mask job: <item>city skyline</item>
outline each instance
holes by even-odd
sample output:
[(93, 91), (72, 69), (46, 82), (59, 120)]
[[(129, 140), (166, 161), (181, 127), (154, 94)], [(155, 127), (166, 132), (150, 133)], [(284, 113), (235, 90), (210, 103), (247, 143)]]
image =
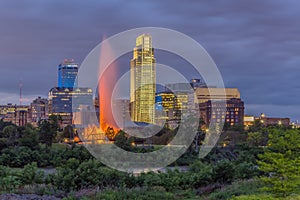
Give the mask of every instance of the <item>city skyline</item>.
[[(299, 27), (295, 26), (299, 17), (299, 2), (291, 1), (282, 2), (278, 1), (253, 1), (249, 3), (229, 1), (225, 4), (221, 2), (217, 8), (208, 2), (186, 4), (176, 6), (167, 1), (159, 3), (155, 1), (142, 4), (135, 2), (126, 4), (118, 1), (103, 3), (99, 6), (76, 2), (39, 2), (29, 1), (23, 5), (17, 6), (17, 2), (3, 1), (1, 8), (1, 22), (4, 26), (1, 30), (2, 39), (1, 52), (1, 71), (2, 69), (0, 100), (0, 104), (14, 103), (19, 104), (19, 79), (23, 80), (23, 104), (28, 104), (38, 96), (46, 97), (50, 87), (56, 86), (56, 68), (60, 61), (66, 58), (73, 58), (80, 64), (88, 52), (101, 41), (103, 34), (110, 36), (121, 31), (131, 28), (145, 26), (161, 26), (174, 29), (189, 35), (205, 47), (215, 61), (222, 74), (226, 87), (238, 87), (245, 102), (246, 114), (258, 115), (263, 112), (270, 116), (285, 116), (300, 120), (300, 114), (294, 112), (299, 109), (298, 100), (299, 96), (298, 73), (299, 59), (297, 55), (299, 44)], [(125, 7), (130, 10), (137, 6), (136, 13), (128, 13), (116, 12), (120, 6)], [(141, 15), (148, 8), (153, 15), (149, 16)], [(184, 22), (175, 19), (178, 12)], [(84, 23), (78, 25), (77, 20)], [(62, 12), (65, 8), (70, 8), (66, 11)]]

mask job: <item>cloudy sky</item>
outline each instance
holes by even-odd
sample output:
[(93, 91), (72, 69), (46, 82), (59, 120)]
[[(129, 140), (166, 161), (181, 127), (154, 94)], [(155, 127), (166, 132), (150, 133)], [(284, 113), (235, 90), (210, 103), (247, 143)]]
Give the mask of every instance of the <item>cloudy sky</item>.
[(9, 102), (18, 103), (19, 81), (23, 81), (23, 88), (24, 102), (29, 103), (35, 96), (47, 96), (49, 89), (57, 84), (57, 65), (65, 58), (72, 58), (81, 63), (86, 56), (102, 39), (103, 35), (110, 36), (128, 29), (147, 26), (155, 26), (173, 29), (184, 33), (196, 40), (207, 50), (219, 68), (227, 87), (238, 87), (246, 106), (246, 113), (257, 115), (263, 112), (270, 116), (276, 116), (289, 117), (300, 120), (300, 88), (299, 84), (300, 68), (300, 22), (300, 1), (296, 0), (250, 0), (237, 0), (195, 1), (163, 0), (141, 1), (136, 0), (124, 1), (117, 0), (97, 1), (67, 1), (55, 0), (49, 1), (29, 0), (25, 1), (9, 0), (1, 0), (0, 5), (0, 103), (5, 104)]

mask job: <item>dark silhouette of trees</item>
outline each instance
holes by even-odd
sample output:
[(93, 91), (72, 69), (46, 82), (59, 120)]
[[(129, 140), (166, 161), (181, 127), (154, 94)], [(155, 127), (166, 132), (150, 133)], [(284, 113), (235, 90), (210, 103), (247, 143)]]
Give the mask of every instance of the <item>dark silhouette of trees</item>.
[(40, 141), (45, 144), (48, 147), (52, 146), (52, 144), (57, 133), (60, 129), (60, 123), (62, 120), (60, 116), (55, 115), (51, 115), (48, 120), (41, 120), (38, 124), (40, 136)]

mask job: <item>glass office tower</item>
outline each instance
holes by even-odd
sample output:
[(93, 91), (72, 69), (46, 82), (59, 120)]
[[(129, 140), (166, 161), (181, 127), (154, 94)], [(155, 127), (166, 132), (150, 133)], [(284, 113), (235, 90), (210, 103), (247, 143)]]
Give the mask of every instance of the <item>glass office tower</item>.
[(58, 87), (66, 88), (70, 88), (77, 87), (77, 82), (76, 77), (78, 73), (78, 64), (73, 62), (75, 61), (73, 59), (69, 60), (65, 59), (58, 67)]
[(133, 51), (133, 59), (131, 60), (130, 71), (130, 95), (131, 115), (131, 119), (136, 122), (144, 122), (154, 124), (155, 122), (155, 99), (156, 85), (155, 65), (154, 50), (152, 47), (152, 37), (148, 34), (142, 34), (136, 38), (136, 46)]

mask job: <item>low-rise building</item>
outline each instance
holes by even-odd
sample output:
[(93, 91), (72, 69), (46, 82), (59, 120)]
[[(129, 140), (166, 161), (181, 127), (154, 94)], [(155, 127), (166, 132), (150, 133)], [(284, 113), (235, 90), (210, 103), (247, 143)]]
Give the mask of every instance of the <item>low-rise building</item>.
[(6, 105), (0, 105), (0, 117), (3, 121), (7, 122), (11, 122), (18, 126), (23, 126), (27, 124), (27, 123), (31, 123), (31, 111), (30, 106), (26, 105), (18, 105), (8, 104)]
[(267, 117), (263, 112), (258, 119), (259, 119), (262, 124), (266, 126), (275, 125), (279, 125), (286, 126), (286, 127), (290, 125), (290, 118), (285, 118), (271, 117)]

